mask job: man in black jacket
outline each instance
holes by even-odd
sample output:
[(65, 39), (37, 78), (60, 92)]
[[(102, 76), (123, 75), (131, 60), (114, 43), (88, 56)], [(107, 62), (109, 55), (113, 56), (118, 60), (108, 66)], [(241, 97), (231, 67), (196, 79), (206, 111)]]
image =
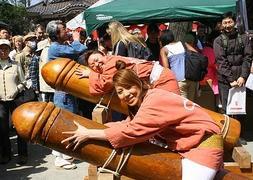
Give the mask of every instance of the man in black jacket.
[(232, 87), (240, 87), (244, 85), (250, 72), (250, 68), (252, 59), (252, 51), (249, 39), (245, 34), (239, 34), (235, 27), (235, 18), (232, 12), (229, 12), (223, 15), (222, 24), (223, 30), (220, 36), (217, 37), (214, 41), (214, 49), (217, 65), (219, 87), (219, 91), (221, 99), (222, 104), (222, 108), (226, 113), (226, 109), (229, 89)]
[[(218, 80), (219, 92), (221, 99), (222, 106), (222, 110), (226, 113), (227, 102), (228, 98), (229, 90), (232, 87), (240, 87), (244, 85), (250, 72), (250, 68), (252, 60), (252, 50), (248, 36), (245, 34), (239, 34), (235, 26), (235, 18), (232, 12), (227, 12), (229, 13), (224, 14), (222, 21), (222, 28), (223, 28), (222, 32), (214, 41), (214, 46), (213, 44), (216, 59), (218, 76)], [(239, 119), (242, 125), (242, 131), (244, 131), (244, 120), (238, 116), (237, 119)]]

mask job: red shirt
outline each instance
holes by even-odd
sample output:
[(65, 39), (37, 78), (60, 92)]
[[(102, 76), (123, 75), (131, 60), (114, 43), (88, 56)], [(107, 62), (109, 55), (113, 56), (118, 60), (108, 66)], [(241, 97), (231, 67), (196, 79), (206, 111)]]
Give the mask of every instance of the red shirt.
[[(134, 70), (137, 74), (139, 78), (144, 79), (148, 79), (151, 73), (153, 66), (153, 62), (148, 61), (134, 58), (118, 56), (112, 56), (104, 56), (104, 61), (105, 63), (103, 67), (103, 71), (101, 74), (93, 71), (92, 70), (89, 76), (89, 89), (91, 94), (94, 95), (98, 95), (105, 94), (109, 92), (113, 89), (112, 80), (112, 79), (114, 75), (117, 71), (115, 65), (118, 60), (124, 61), (126, 64), (126, 69), (130, 69)], [(172, 71), (167, 68), (164, 68), (159, 78), (155, 83), (154, 81), (153, 87), (164, 89), (170, 91), (174, 93), (179, 94), (179, 91), (178, 84)]]

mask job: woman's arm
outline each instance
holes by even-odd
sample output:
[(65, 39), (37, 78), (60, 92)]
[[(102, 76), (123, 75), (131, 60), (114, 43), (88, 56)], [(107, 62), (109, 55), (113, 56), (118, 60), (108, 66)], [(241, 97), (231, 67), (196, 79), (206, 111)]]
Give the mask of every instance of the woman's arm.
[(163, 67), (168, 68), (169, 68), (168, 57), (167, 58), (168, 52), (167, 50), (164, 46), (160, 51), (161, 60), (162, 64)]
[(93, 71), (91, 71), (89, 78), (89, 90), (92, 95), (101, 95), (109, 92), (113, 89), (112, 78), (113, 74), (111, 75), (105, 75), (97, 73)]
[[(81, 145), (81, 144), (89, 139), (102, 140), (107, 141), (107, 139), (104, 130), (100, 129), (88, 129), (82, 126), (78, 123), (74, 121), (74, 123), (77, 127), (78, 128), (74, 131), (62, 132), (62, 134), (64, 134), (71, 135), (71, 136), (63, 140), (61, 143), (68, 143), (66, 146), (67, 150), (69, 148), (73, 148), (73, 150), (74, 150)], [(130, 122), (130, 117), (127, 117), (127, 119), (119, 122), (113, 122), (105, 124), (106, 126), (110, 127), (116, 125), (116, 126), (122, 124), (129, 122)]]
[(103, 140), (105, 141), (107, 140), (105, 135), (104, 130), (98, 129), (88, 129), (82, 126), (78, 123), (74, 121), (74, 123), (77, 127), (78, 128), (74, 131), (62, 132), (62, 134), (64, 134), (71, 135), (71, 136), (63, 140), (61, 143), (67, 143), (66, 148), (66, 149), (70, 148), (73, 148), (73, 151), (81, 145), (81, 144), (89, 139)]
[(123, 123), (127, 123), (131, 121), (130, 117), (128, 116), (125, 120), (113, 122), (109, 122), (105, 124), (104, 125), (108, 127), (116, 126), (121, 123), (122, 124)]

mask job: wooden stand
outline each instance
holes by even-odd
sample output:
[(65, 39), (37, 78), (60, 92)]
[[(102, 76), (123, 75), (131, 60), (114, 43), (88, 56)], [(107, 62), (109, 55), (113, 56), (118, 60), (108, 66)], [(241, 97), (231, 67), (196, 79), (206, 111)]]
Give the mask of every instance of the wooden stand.
[(242, 169), (247, 169), (251, 168), (251, 156), (247, 150), (243, 147), (235, 147), (233, 150), (232, 157), (235, 162), (237, 162), (241, 170)]
[(92, 115), (92, 120), (101, 124), (104, 124), (111, 121), (111, 114), (110, 110), (108, 110), (102, 107), (97, 107), (97, 108), (93, 110)]

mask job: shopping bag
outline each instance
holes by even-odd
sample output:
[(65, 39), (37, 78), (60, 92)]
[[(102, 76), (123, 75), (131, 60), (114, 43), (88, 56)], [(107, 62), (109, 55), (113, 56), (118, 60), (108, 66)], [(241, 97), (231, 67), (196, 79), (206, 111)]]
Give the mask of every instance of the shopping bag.
[(247, 88), (251, 90), (253, 90), (253, 73), (251, 73), (248, 78), (245, 85), (246, 87)]
[(228, 99), (226, 111), (227, 114), (230, 115), (246, 114), (246, 87), (242, 86), (244, 87), (234, 87), (229, 89)]

